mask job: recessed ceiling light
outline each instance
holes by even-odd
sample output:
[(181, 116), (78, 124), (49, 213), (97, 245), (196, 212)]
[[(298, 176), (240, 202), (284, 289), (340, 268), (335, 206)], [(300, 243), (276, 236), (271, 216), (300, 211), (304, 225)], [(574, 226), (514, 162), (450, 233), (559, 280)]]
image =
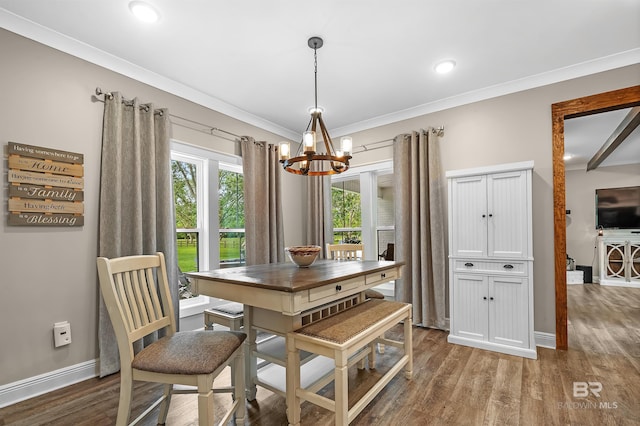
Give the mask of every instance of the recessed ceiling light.
[(573, 155), (569, 153), (565, 153), (562, 160), (567, 161), (573, 158)]
[(159, 18), (159, 14), (154, 7), (147, 3), (142, 1), (133, 1), (129, 3), (129, 8), (132, 13), (140, 20), (144, 22), (151, 23), (157, 22)]
[(455, 68), (456, 64), (456, 62), (452, 60), (447, 60), (437, 63), (434, 68), (437, 73), (443, 74), (447, 73), (451, 71)]

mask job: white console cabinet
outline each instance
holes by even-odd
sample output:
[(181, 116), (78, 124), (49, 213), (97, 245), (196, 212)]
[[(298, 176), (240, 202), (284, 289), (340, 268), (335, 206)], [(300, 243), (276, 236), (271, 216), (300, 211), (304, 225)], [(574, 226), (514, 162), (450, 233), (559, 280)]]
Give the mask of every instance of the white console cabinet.
[(640, 288), (640, 235), (634, 234), (617, 234), (615, 235), (599, 237), (599, 255), (600, 285), (606, 285), (632, 287)]
[(448, 181), (449, 231), (449, 264), (451, 281), (450, 296), (450, 317), (451, 329), (448, 339), (450, 343), (461, 344), (535, 359), (537, 356), (533, 332), (533, 299), (532, 216), (532, 176), (533, 162), (523, 162), (473, 169), (450, 171), (446, 173)]

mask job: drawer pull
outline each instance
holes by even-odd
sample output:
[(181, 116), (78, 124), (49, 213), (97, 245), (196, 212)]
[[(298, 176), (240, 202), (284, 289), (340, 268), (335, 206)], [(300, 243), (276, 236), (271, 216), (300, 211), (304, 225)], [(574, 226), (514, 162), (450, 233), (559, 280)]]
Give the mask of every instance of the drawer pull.
[(342, 290), (342, 286), (340, 285), (336, 285), (336, 291), (340, 291)]
[(468, 262), (464, 264), (464, 266), (469, 267), (473, 267), (474, 265), (473, 263), (469, 262)]
[(514, 266), (510, 264), (508, 264), (504, 265), (504, 268), (507, 269), (513, 269), (514, 267)]
[(387, 276), (386, 275), (385, 273), (381, 273), (380, 277), (381, 275), (381, 279), (382, 277), (383, 279)]

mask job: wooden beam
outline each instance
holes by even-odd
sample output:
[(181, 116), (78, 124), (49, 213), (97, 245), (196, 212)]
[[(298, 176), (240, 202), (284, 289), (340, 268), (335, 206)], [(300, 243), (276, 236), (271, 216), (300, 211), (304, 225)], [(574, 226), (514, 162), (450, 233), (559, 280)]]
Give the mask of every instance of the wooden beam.
[(640, 123), (640, 107), (633, 107), (603, 145), (589, 161), (587, 165), (587, 171), (594, 170), (637, 128)]

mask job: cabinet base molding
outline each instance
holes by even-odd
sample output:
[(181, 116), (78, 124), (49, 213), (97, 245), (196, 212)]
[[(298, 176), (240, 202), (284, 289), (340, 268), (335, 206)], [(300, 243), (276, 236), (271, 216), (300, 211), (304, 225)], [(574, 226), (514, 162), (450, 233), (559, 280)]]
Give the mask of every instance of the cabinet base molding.
[(448, 335), (448, 342), (451, 343), (498, 352), (516, 356), (524, 357), (532, 359), (537, 359), (537, 353), (536, 349), (521, 348), (484, 341), (480, 341), (452, 335)]
[(636, 280), (630, 282), (626, 282), (621, 280), (619, 281), (615, 281), (603, 279), (601, 279), (599, 284), (605, 286), (614, 286), (621, 287), (636, 288), (640, 288), (640, 281)]

